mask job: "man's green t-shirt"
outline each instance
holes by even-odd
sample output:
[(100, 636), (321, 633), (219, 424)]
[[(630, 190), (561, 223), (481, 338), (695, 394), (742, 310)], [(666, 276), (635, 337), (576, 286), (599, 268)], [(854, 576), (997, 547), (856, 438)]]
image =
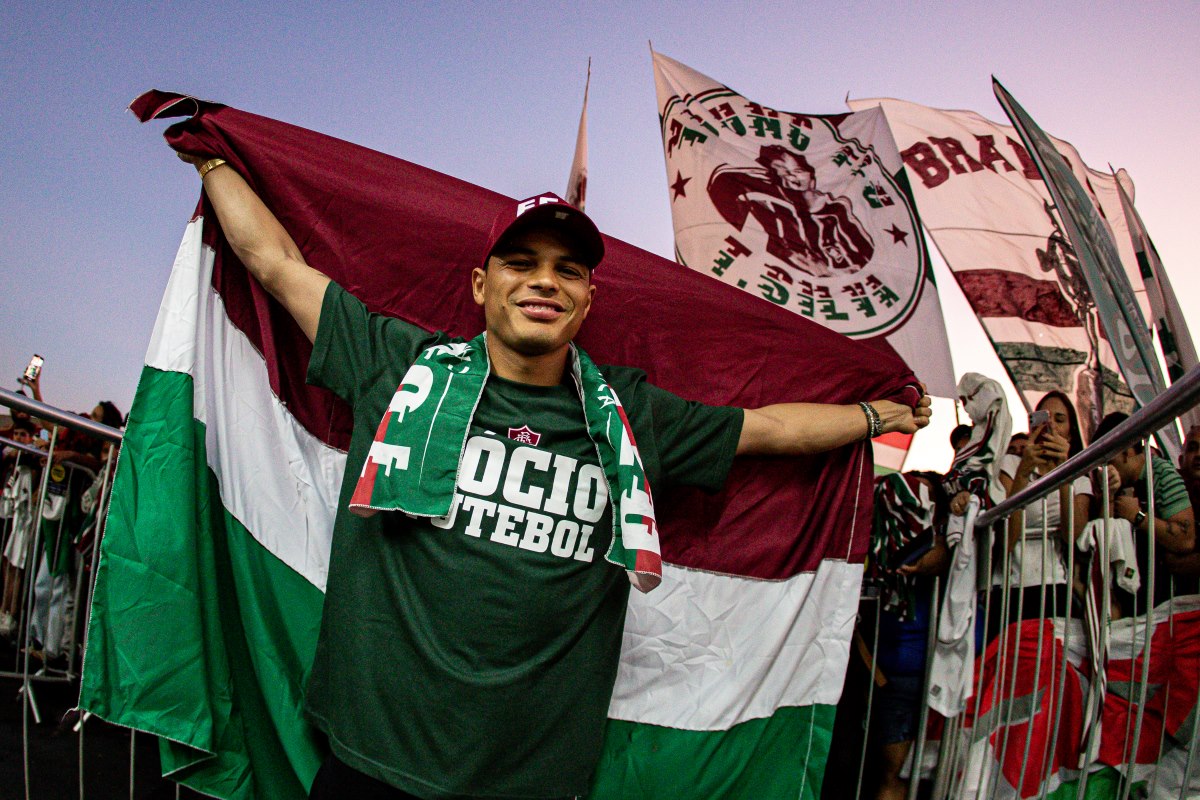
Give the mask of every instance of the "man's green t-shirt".
[[(354, 768), (421, 797), (552, 798), (584, 794), (599, 754), (606, 714), (616, 673), (629, 584), (623, 569), (603, 561), (612, 531), (607, 489), (573, 386), (540, 387), (490, 377), (469, 430), (454, 504), (448, 517), (430, 521), (390, 511), (363, 519), (346, 509), (378, 422), (407, 368), (425, 348), (451, 340), (394, 318), (369, 313), (362, 303), (331, 282), (324, 301), (307, 380), (335, 392), (353, 406), (354, 426), (334, 532), (321, 631), (307, 688), (306, 713), (328, 736), (335, 755)], [(646, 382), (644, 372), (628, 368), (600, 368), (625, 407), (652, 488), (679, 483), (716, 491), (727, 476), (741, 428), (741, 410), (685, 401)]]

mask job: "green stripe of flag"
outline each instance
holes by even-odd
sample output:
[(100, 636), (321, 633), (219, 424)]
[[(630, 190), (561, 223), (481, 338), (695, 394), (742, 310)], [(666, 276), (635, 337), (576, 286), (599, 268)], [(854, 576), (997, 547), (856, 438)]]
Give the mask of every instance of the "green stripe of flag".
[(771, 717), (744, 722), (722, 731), (692, 731), (610, 719), (607, 726), (605, 746), (589, 800), (619, 800), (630, 797), (754, 798), (758, 800), (815, 800), (820, 797), (822, 780), (831, 742), (836, 709), (833, 705), (817, 704), (806, 707), (780, 707)]
[[(1105, 767), (1093, 773), (1089, 774), (1083, 800), (1108, 800), (1118, 797), (1122, 774), (1112, 767)], [(1078, 800), (1079, 779), (1062, 783), (1053, 791), (1046, 795), (1047, 800)], [(1140, 797), (1145, 795), (1138, 788), (1144, 789), (1144, 783), (1140, 781), (1134, 781), (1131, 797)]]
[(315, 646), (323, 597), (317, 588), (268, 552), (222, 505), (216, 475), (208, 468), (204, 425), (193, 418), (193, 380), (187, 374), (144, 368), (122, 450), (96, 581), (80, 706), (106, 720), (161, 736), (163, 770), (190, 787), (221, 798), (304, 797), (321, 758), (313, 731), (301, 717), (302, 688)]

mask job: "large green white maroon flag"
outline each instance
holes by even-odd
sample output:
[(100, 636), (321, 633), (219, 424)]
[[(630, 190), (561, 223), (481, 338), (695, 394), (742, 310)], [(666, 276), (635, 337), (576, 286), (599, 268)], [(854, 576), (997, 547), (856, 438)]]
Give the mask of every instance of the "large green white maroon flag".
[[(131, 413), (96, 578), (79, 706), (101, 717), (159, 737), (164, 773), (208, 795), (242, 800), (303, 798), (321, 760), (323, 740), (301, 716), (303, 688), (317, 638), (329, 548), (351, 429), (349, 407), (304, 380), (311, 347), (296, 324), (249, 278), (210, 216), (206, 199), (180, 245)], [(737, 458), (725, 489), (713, 497), (683, 489), (661, 491), (664, 582), (652, 593), (630, 599), (604, 746), (590, 798), (806, 798), (819, 794), (847, 660), (870, 527), (870, 463), (863, 445), (802, 459)], [(179, 151), (220, 154), (254, 185), (303, 249), (303, 256), (381, 311), (454, 336), (477, 332), (484, 321), (464, 288), (484, 249), (490, 220), (513, 201), (448, 176), (304, 129), (186, 96), (152, 90), (133, 103), (138, 118), (189, 116), (166, 132)], [(645, 364), (654, 383), (708, 403), (738, 406), (786, 401), (845, 403), (864, 396), (916, 402), (915, 378), (897, 357), (848, 339), (608, 236), (599, 291), (622, 302), (594, 308), (580, 343), (602, 363)], [(744, 371), (725, 369), (753, 351), (777, 366), (747, 382)], [(738, 338), (723, 334), (729, 316), (744, 321)]]
[[(286, 405), (272, 390), (268, 364), (244, 328), (251, 303), (243, 278), (230, 287), (213, 231), (200, 216), (187, 226), (159, 313), (124, 442), (94, 596), (80, 706), (107, 720), (159, 736), (163, 774), (210, 796), (248, 800), (304, 797), (322, 758), (322, 738), (301, 715), (303, 688), (318, 635), (332, 528), (347, 457), (296, 420), (301, 404)], [(816, 548), (792, 566), (781, 555), (735, 574), (715, 573), (700, 553), (690, 557), (709, 569), (663, 563), (663, 582), (653, 594), (631, 597), (603, 754), (590, 796), (595, 800), (638, 798), (818, 798), (857, 605), (866, 529), (840, 523), (833, 542), (807, 528)], [(838, 479), (836, 503), (849, 520), (857, 520), (866, 458), (859, 454), (857, 474)], [(762, 498), (752, 481), (738, 481), (738, 489)], [(756, 530), (762, 542), (776, 538), (774, 531)]]
[(911, 366), (933, 395), (957, 396), (945, 326), (920, 226), (898, 151), (879, 109), (850, 114), (817, 115), (778, 111), (755, 102), (710, 78), (659, 53), (652, 54), (678, 261), (694, 270), (719, 279), (852, 338), (885, 343)]
[[(970, 111), (942, 110), (890, 98), (849, 100), (851, 110), (882, 109), (901, 152), (925, 226), (984, 327), (1014, 383), (1030, 408), (1050, 389), (1061, 389), (1072, 395), (1088, 433), (1106, 412), (1133, 409), (1133, 397), (1119, 373), (1109, 342), (1102, 336), (1094, 301), (1078, 265), (1078, 259), (1052, 211), (1050, 196), (1033, 160), (1013, 127), (996, 123)], [(1124, 269), (1143, 312), (1149, 309), (1113, 176), (1087, 168), (1077, 150), (1066, 141), (1051, 139), (1115, 235)], [(1133, 183), (1122, 173), (1129, 192)]]

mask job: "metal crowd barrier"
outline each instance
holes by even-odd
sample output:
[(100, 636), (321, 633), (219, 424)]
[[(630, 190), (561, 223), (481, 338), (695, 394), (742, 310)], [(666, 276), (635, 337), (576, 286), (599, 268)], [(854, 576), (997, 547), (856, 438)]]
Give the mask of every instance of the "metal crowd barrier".
[[(1011, 730), (1017, 708), (1017, 676), (1022, 662), (1016, 655), (1026, 626), (1011, 623), (1010, 546), (1000, 548), (1000, 592), (993, 591), (992, 545), (998, 530), (1007, 543), (1009, 518), (1036, 503), (1042, 503), (1041, 562), (1042, 577), (1036, 619), (1044, 622), (1036, 647), (1033, 681), (1037, 706), (1055, 700), (1051, 735), (1039, 746), (1037, 792), (1024, 797), (1050, 797), (1049, 768), (1064, 730), (1061, 693), (1069, 667), (1072, 639), (1085, 633), (1072, 611), (1076, 545), (1065, 547), (1067, 606), (1047, 615), (1048, 565), (1059, 542), (1051, 539), (1046, 510), (1049, 494), (1104, 465), (1134, 442), (1145, 444), (1149, 520), (1155, 520), (1151, 435), (1200, 402), (1200, 368), (1196, 368), (1125, 422), (1058, 467), (976, 519), (979, 547), (984, 640), (975, 664), (985, 656), (994, 615), (999, 614), (998, 657), (989, 688), (975, 684), (967, 703), (974, 726), (966, 726), (965, 712), (947, 719), (938, 748), (927, 741), (928, 695), (923, 695), (916, 739), (910, 750), (907, 796), (937, 799), (1021, 796), (1034, 751), (1032, 724), (1021, 737), (1005, 734), (996, 757), (986, 751), (991, 731), (977, 732), (984, 689), (992, 691), (994, 712), (989, 720)], [(33, 603), (41, 517), (50, 470), (43, 470), (35, 527), (26, 560), (26, 592), (19, 625), (25, 648), (13, 670), (0, 670), (0, 678), (21, 681), (25, 798), (30, 800), (29, 717), (41, 722), (34, 691), (35, 682), (74, 683), (78, 633), (86, 630), (84, 600), (90, 598), (90, 587), (75, 581), (75, 609), (65, 670), (30, 670), (31, 633), (28, 619)], [(1136, 698), (1136, 712), (1124, 727), (1122, 749), (1125, 764), (1114, 797), (1130, 800), (1149, 693), (1151, 642), (1154, 632), (1155, 536), (1149, 535), (1146, 566), (1147, 608), (1121, 626), (1132, 628), (1130, 664), (1137, 664), (1139, 636), (1143, 655), (1140, 673), (1129, 695)], [(0, 404), (119, 445), (121, 432), (0, 388)], [(1178, 792), (1164, 793), (1155, 768), (1143, 797), (1200, 797), (1200, 771), (1193, 762), (1200, 743), (1200, 708), (1193, 698), (1192, 732)], [(117, 450), (113, 448), (101, 472), (103, 507), (98, 507), (89, 578), (93, 580)], [(867, 707), (855, 797), (863, 796), (875, 683), (873, 666), (868, 672)], [(1091, 555), (1106, 565), (1111, 501), (1107, 479), (1098, 481), (1104, 531)], [(926, 694), (939, 619), (939, 578), (934, 577), (925, 672)], [(1023, 749), (1014, 793), (999, 772), (1011, 746)], [(1107, 568), (1099, 604), (1099, 629), (1106, 633), (1113, 629)], [(24, 456), (52, 458), (58, 443), (58, 429), (53, 427), (48, 451), (0, 439)], [(1067, 769), (1077, 780), (1075, 800), (1087, 798), (1091, 761)], [(86, 716), (76, 723), (79, 748), (79, 798), (85, 797), (84, 752)], [(1039, 695), (1044, 645), (1054, 647), (1050, 668), (1053, 675), (1048, 692)], [(1100, 727), (1092, 725), (1080, 745), (1085, 760), (1096, 752)], [(130, 732), (129, 797), (135, 797), (136, 736)], [(867, 597), (866, 604), (874, 603), (873, 660), (877, 654), (881, 600)], [(1093, 696), (1106, 682), (1106, 661), (1087, 689)], [(1074, 488), (1067, 495), (1067, 530), (1074, 534)], [(927, 753), (939, 756), (931, 779), (922, 778)], [(1015, 595), (1016, 622), (1024, 620), (1025, 591)], [(1172, 580), (1167, 619), (1174, 630), (1175, 591)], [(1054, 642), (1044, 634), (1046, 619), (1053, 620)], [(1166, 724), (1159, 731), (1158, 753), (1163, 752)], [(1007, 685), (1008, 697), (995, 696)], [(1022, 711), (1032, 719), (1033, 708)], [(999, 609), (992, 608), (998, 593)], [(1022, 545), (1022, 557), (1031, 549)]]
[[(117, 451), (122, 439), (122, 431), (7, 390), (0, 389), (0, 406), (28, 414), (50, 429), (49, 447), (44, 449), (0, 437), (0, 445), (17, 452), (17, 466), (26, 458), (36, 459), (38, 468), (45, 459), (35, 497), (31, 499), (32, 533), (26, 544), (22, 599), (17, 616), (17, 643), (16, 663), (9, 669), (0, 667), (0, 680), (20, 681), (19, 695), (22, 701), (22, 752), (25, 799), (32, 800), (30, 717), (35, 725), (43, 722), (34, 685), (59, 684), (76, 687), (82, 655), (86, 642), (86, 625), (101, 539), (103, 535)], [(70, 611), (56, 622), (66, 628), (65, 665), (59, 668), (50, 665), (50, 644), (45, 642), (45, 661), (39, 669), (32, 666), (34, 598), (44, 545), (41, 539), (51, 471), (48, 467), (59, 449), (59, 427), (81, 432), (112, 445), (98, 476), (84, 466), (67, 461), (59, 461), (68, 472), (67, 483), (69, 487), (76, 471), (102, 479), (96, 498), (90, 550), (71, 557), (67, 574), (73, 587), (68, 591), (71, 601), (61, 605)], [(83, 799), (87, 790), (85, 732), (90, 716), (85, 713), (75, 721), (72, 730), (78, 737), (78, 797)], [(136, 765), (137, 737), (131, 730), (129, 744), (129, 798), (137, 796)], [(63, 511), (54, 532), (55, 537), (87, 533), (89, 527), (74, 532), (63, 529), (68, 514)], [(7, 543), (14, 521), (4, 520), (0, 532), (0, 542)], [(79, 500), (68, 493), (66, 503)], [(44, 636), (52, 630), (49, 624), (42, 631)], [(175, 797), (180, 795), (179, 785), (175, 783)], [(89, 565), (88, 570), (81, 567), (85, 560)], [(57, 552), (57, 542), (50, 552)]]
[[(1133, 615), (1115, 621), (1112, 616), (1112, 579), (1108, 549), (1113, 522), (1109, 484), (1103, 472), (1095, 482), (1102, 532), (1091, 548), (1091, 559), (1099, 559), (1104, 577), (1097, 594), (1088, 574), (1082, 582), (1093, 587), (1093, 595), (1084, 595), (1084, 612), (1073, 613), (1076, 595), (1075, 479), (1103, 468), (1119, 454), (1139, 442), (1144, 445), (1147, 516), (1152, 527), (1155, 521), (1154, 450), (1151, 437), (1200, 402), (1200, 369), (1196, 367), (1148, 405), (1076, 455), (976, 519), (979, 563), (977, 587), (984, 632), (972, 672), (972, 693), (961, 713), (946, 720), (939, 747), (932, 748), (926, 737), (932, 659), (939, 622), (939, 580), (935, 576), (920, 719), (908, 761), (907, 798), (1073, 797), (1078, 800), (1099, 795), (1100, 788), (1089, 792), (1089, 781), (1107, 765), (1099, 761), (1103, 725), (1069, 726), (1063, 721), (1068, 669), (1084, 676), (1079, 680), (1082, 722), (1102, 721), (1109, 666), (1114, 659), (1128, 659), (1128, 710), (1123, 725), (1102, 735), (1106, 741), (1120, 741), (1121, 764), (1116, 769), (1115, 788), (1103, 795), (1128, 800), (1139, 782), (1139, 798), (1200, 798), (1200, 768), (1195, 763), (1200, 741), (1200, 698), (1186, 698), (1191, 710), (1177, 732), (1190, 737), (1183, 766), (1173, 762), (1170, 776), (1163, 760), (1173, 679), (1153, 689), (1164, 701), (1156, 710), (1156, 763), (1138, 765), (1151, 690), (1152, 642), (1155, 632), (1156, 536), (1146, 532), (1146, 557), (1141, 576), (1145, 586), (1145, 608), (1139, 607), (1134, 593)], [(1041, 503), (1041, 586), (1011, 586), (1015, 563), (1008, 527), (1013, 516)], [(864, 773), (870, 743), (875, 678), (868, 669), (867, 708), (855, 797), (864, 797)], [(1048, 497), (1067, 485), (1065, 516), (1070, 547), (1048, 528)], [(1060, 548), (1066, 572), (1066, 608), (1048, 608), (1055, 599), (1049, 565), (1058, 565)], [(1177, 598), (1172, 574), (1166, 601), (1159, 604), (1175, 646)], [(1021, 517), (1015, 528), (1022, 558), (1033, 558), (1038, 547)], [(1034, 619), (1040, 627), (1032, 666), (1021, 655), (1021, 637), (1030, 633)], [(880, 599), (864, 597), (864, 618), (874, 617), (876, 635), (870, 658), (877, 657)], [(1054, 758), (1061, 743), (1079, 747), (1079, 764), (1057, 764)], [(980, 685), (988, 644), (996, 644), (994, 667), (987, 685)], [(1109, 636), (1119, 631), (1130, 640), (1128, 652), (1108, 651)], [(1049, 735), (1040, 743), (1034, 742), (1034, 717), (1043, 710)], [(999, 535), (1007, 546), (999, 547), (999, 585), (993, 585), (993, 545)], [(1018, 698), (1018, 678), (1033, 677), (1031, 696)], [(929, 778), (921, 778), (926, 755), (936, 752), (937, 762)], [(1080, 652), (1086, 666), (1070, 667), (1069, 657)], [(1184, 604), (1183, 610), (1200, 610), (1200, 596)], [(1038, 604), (1036, 615), (1024, 607), (1027, 597)], [(1042, 672), (1046, 646), (1051, 649), (1046, 674)], [(988, 713), (981, 714), (985, 692), (991, 701)], [(1196, 670), (1200, 665), (1194, 658), (1180, 669)], [(1013, 735), (1013, 724), (1025, 724), (1025, 733)], [(1026, 780), (1035, 778), (1036, 790), (1025, 790)], [(1077, 743), (1063, 738), (1079, 732)], [(1087, 606), (1093, 608), (1090, 634)], [(1019, 767), (1011, 756), (1020, 749)], [(999, 629), (990, 642), (987, 632)], [(1061, 782), (1051, 779), (1056, 768)], [(1074, 779), (1074, 791), (1064, 784)]]

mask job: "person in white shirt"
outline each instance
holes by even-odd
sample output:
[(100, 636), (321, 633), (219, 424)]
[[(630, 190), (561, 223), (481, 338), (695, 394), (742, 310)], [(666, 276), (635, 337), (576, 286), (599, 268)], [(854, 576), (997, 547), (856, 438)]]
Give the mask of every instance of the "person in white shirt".
[[(34, 460), (30, 455), (17, 454), (16, 462), (8, 476), (0, 502), (0, 514), (7, 522), (7, 537), (4, 541), (2, 561), (3, 579), (3, 596), (0, 602), (0, 636), (11, 636), (16, 627), (27, 553), (34, 526), (33, 502), (34, 488)], [(17, 444), (30, 445), (34, 442), (32, 424), (26, 419), (17, 419), (11, 435)]]
[[(1085, 475), (1051, 493), (1044, 501), (1036, 501), (1008, 518), (1006, 539), (1009, 597), (1008, 622), (1064, 615), (1068, 607), (1072, 578), (1067, 571), (1066, 547), (1076, 540), (1087, 522), (1093, 485)], [(1022, 455), (1008, 454), (1000, 463), (1000, 481), (1008, 496), (1014, 495), (1083, 449), (1083, 444), (1077, 414), (1069, 398), (1063, 392), (1051, 391), (1038, 402), (1037, 411), (1047, 411), (1048, 420), (1032, 428)], [(993, 555), (992, 585), (997, 588), (1005, 586), (1004, 555), (999, 552)], [(1000, 629), (1000, 607), (994, 603), (989, 628), (989, 639)], [(1047, 588), (1043, 615), (1041, 597), (1044, 583)], [(1063, 512), (1073, 507), (1073, 516)]]

